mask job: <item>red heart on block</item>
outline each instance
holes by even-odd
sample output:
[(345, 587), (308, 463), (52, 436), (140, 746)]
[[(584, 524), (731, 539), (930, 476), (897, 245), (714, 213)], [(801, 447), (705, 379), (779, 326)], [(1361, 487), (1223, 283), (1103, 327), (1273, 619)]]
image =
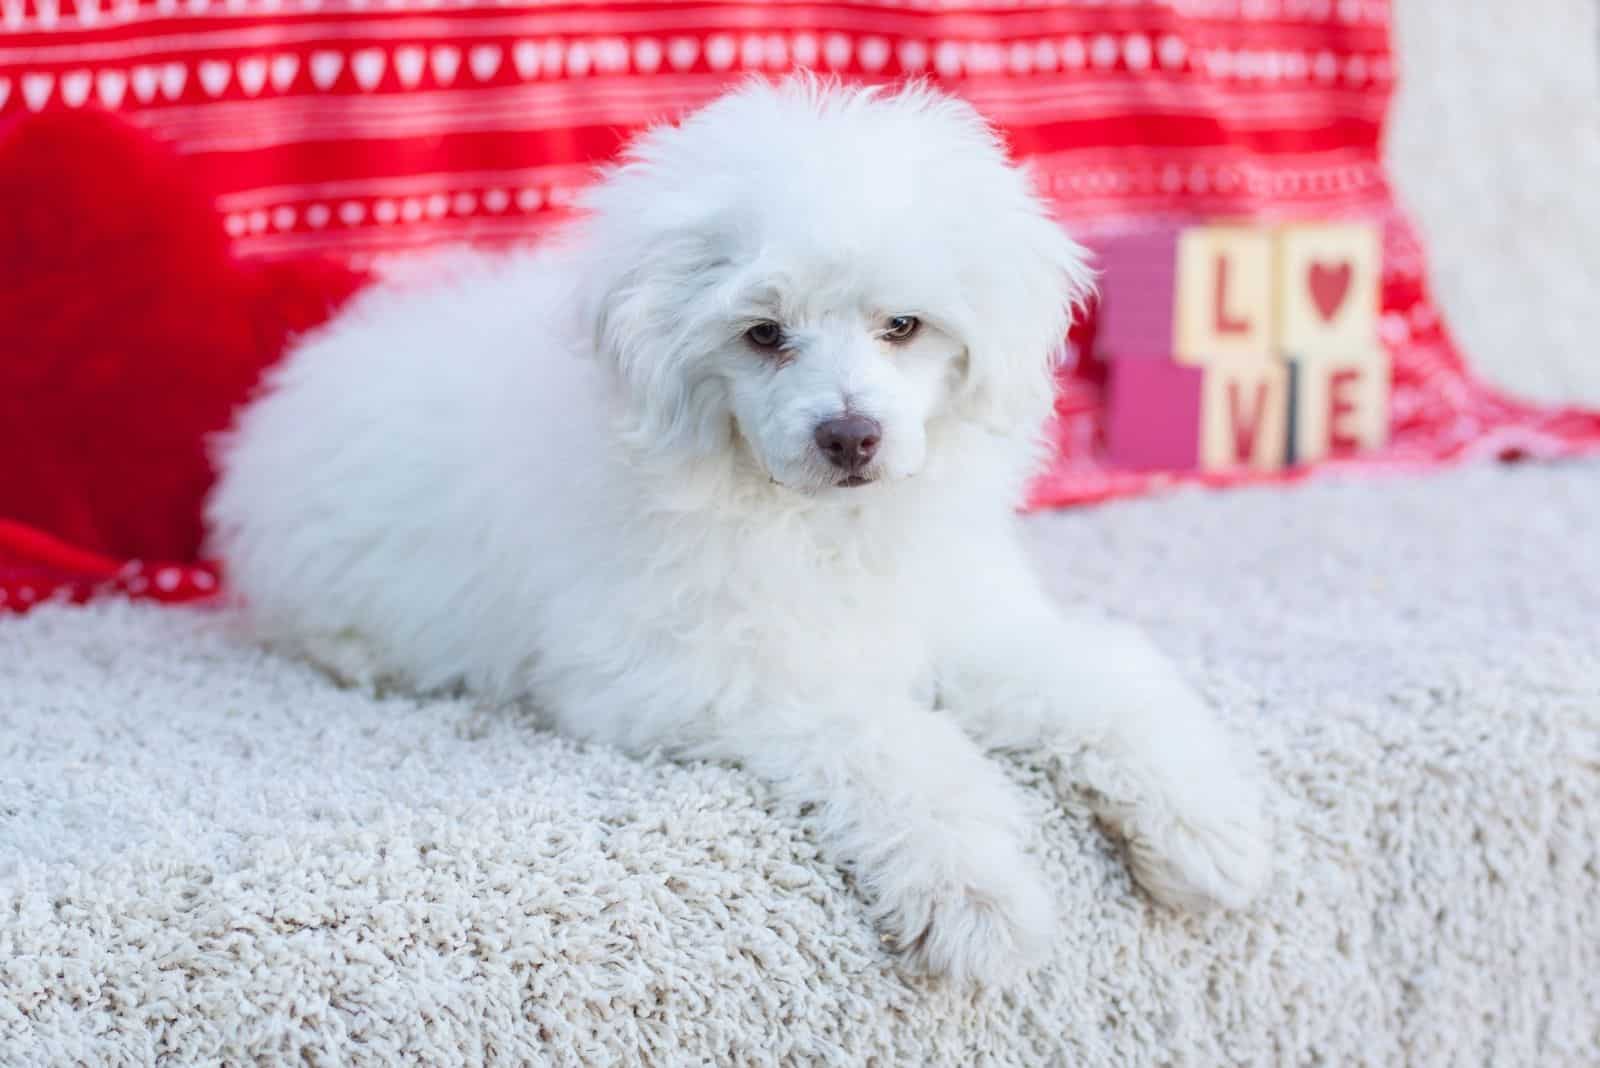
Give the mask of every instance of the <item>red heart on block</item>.
[(1335, 267), (1318, 262), (1312, 264), (1308, 273), (1309, 288), (1315, 305), (1323, 320), (1331, 322), (1345, 301), (1352, 283), (1353, 269), (1349, 262), (1344, 262)]
[(0, 521), (13, 521), (92, 553), (120, 559), (192, 561), (202, 546), (202, 500), (212, 480), (205, 439), (228, 425), (234, 408), (248, 397), (261, 372), (280, 357), (295, 333), (319, 324), (365, 280), (340, 264), (314, 259), (258, 264), (233, 259), (213, 199), (199, 184), (191, 164), (141, 130), (104, 112), (60, 111), (25, 117), (0, 130)]

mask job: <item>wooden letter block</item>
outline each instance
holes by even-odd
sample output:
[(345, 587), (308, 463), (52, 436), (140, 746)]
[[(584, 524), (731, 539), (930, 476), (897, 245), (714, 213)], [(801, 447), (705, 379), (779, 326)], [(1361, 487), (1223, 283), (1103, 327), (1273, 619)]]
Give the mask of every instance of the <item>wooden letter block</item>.
[(1203, 370), (1200, 451), (1200, 464), (1204, 470), (1220, 470), (1242, 467), (1265, 471), (1280, 469), (1287, 459), (1288, 389), (1288, 366), (1275, 358), (1246, 357), (1210, 360)]
[(1197, 466), (1203, 370), (1157, 359), (1124, 359), (1111, 363), (1107, 415), (1107, 446), (1110, 459), (1120, 466), (1143, 470), (1193, 470)]
[(1382, 446), (1387, 439), (1389, 427), (1390, 362), (1384, 350), (1374, 347), (1357, 356), (1299, 359), (1292, 361), (1290, 432), (1290, 463), (1310, 463), (1330, 456), (1339, 457)]
[(1109, 362), (1126, 359), (1147, 359), (1170, 360), (1174, 342), (1174, 318), (1178, 231), (1170, 230), (1115, 236), (1096, 246), (1101, 296), (1097, 317), (1096, 350)]
[(1253, 357), (1264, 364), (1273, 350), (1275, 301), (1274, 238), (1268, 230), (1239, 227), (1198, 227), (1184, 231), (1178, 241), (1175, 358), (1183, 364), (1205, 364), (1213, 358)]
[(1379, 234), (1374, 226), (1361, 224), (1287, 226), (1280, 231), (1278, 242), (1279, 296), (1277, 348), (1303, 360), (1338, 357), (1370, 350), (1377, 344), (1381, 255)]

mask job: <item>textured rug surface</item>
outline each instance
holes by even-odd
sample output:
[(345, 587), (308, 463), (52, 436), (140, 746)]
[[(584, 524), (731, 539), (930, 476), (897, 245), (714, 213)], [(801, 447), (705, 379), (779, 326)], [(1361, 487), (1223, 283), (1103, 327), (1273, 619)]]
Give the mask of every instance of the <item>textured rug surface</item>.
[(1273, 780), (1278, 876), (1267, 898), (1250, 913), (1193, 919), (1160, 911), (1138, 895), (1076, 798), (1057, 802), (1025, 760), (1010, 766), (1038, 807), (1036, 847), (1063, 916), (1051, 964), (1012, 992), (966, 993), (904, 979), (880, 951), (845, 878), (816, 852), (799, 819), (738, 770), (642, 763), (552, 738), (516, 715), (449, 701), (369, 700), (238, 642), (217, 614), (108, 602), (0, 620), (0, 1064), (152, 1063), (457, 1064), (746, 1063), (1592, 1066), (1600, 1061), (1600, 697), (1600, 464), (1467, 470), (1438, 477), (1162, 498), (1029, 519), (1051, 587), (1064, 599), (1145, 622), (1260, 754)]

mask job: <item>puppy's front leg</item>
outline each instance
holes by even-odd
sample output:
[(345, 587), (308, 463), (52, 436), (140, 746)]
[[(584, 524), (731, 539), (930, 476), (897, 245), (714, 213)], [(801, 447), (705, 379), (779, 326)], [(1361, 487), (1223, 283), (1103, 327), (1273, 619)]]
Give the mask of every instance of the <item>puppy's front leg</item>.
[(1044, 749), (1059, 760), (1061, 772), (1088, 788), (1096, 814), (1126, 839), (1134, 876), (1160, 901), (1191, 907), (1244, 905), (1269, 875), (1259, 786), (1253, 771), (1236, 758), (1214, 714), (1140, 631), (1125, 624), (1064, 618), (1039, 589), (1018, 545), (1013, 552), (986, 550), (982, 584), (972, 583), (936, 614), (944, 633), (938, 645), (941, 701), (982, 745), (994, 750)]
[(1021, 845), (1022, 813), (1017, 795), (1001, 772), (950, 719), (900, 697), (864, 701), (844, 699), (813, 704), (770, 703), (759, 718), (722, 723), (697, 749), (704, 756), (735, 761), (774, 784), (785, 796), (810, 805), (824, 846), (854, 871), (886, 943), (905, 952), (922, 969), (957, 979), (1000, 980), (1047, 951), (1052, 933), (1051, 901)]

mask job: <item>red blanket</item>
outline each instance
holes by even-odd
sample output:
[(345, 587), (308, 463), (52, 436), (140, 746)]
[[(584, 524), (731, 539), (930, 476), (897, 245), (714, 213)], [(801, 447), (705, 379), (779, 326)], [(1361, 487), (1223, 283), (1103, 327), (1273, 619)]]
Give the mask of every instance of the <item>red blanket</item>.
[[(175, 145), (188, 175), (215, 196), (217, 247), (146, 257), (137, 234), (109, 251), (81, 233), (45, 272), (38, 228), (7, 246), (0, 218), (0, 362), (0, 469), (0, 582), (0, 606), (26, 607), (56, 590), (78, 597), (107, 584), (166, 599), (209, 593), (216, 574), (192, 561), (198, 545), (198, 501), (209, 475), (196, 438), (215, 427), (290, 329), (327, 311), (306, 308), (306, 257), (327, 254), (363, 271), (411, 250), (454, 240), (493, 243), (534, 238), (562, 217), (574, 191), (630, 130), (711, 97), (736, 76), (805, 66), (868, 81), (926, 74), (968, 97), (1005, 129), (1069, 225), (1088, 241), (1133, 227), (1215, 217), (1374, 217), (1386, 226), (1382, 335), (1393, 356), (1392, 442), (1383, 452), (1335, 467), (1417, 468), (1471, 456), (1561, 456), (1600, 447), (1600, 416), (1520, 404), (1488, 390), (1467, 371), (1427, 294), (1422, 248), (1393, 203), (1379, 148), (1394, 77), (1386, 0), (854, 0), (850, 3), (602, 0), (6, 0), (0, 26), (0, 119), (103, 107)], [(1036, 484), (1031, 506), (1066, 505), (1145, 491), (1175, 477), (1111, 470), (1100, 456), (1099, 392), (1104, 368), (1085, 355), (1062, 377), (1055, 462)], [(173, 304), (226, 314), (229, 329), (195, 336), (143, 322), (165, 322)], [(0, 197), (0, 212), (30, 218), (56, 190), (46, 173)], [(100, 162), (76, 196), (98, 203), (128, 195), (122, 164)], [(99, 362), (98, 388), (82, 387), (85, 343)], [(323, 274), (315, 292), (336, 300), (352, 283)], [(118, 274), (117, 301), (100, 301), (106, 271)], [(196, 377), (195, 361), (221, 363), (229, 373)], [(167, 263), (206, 299), (187, 301)]]

